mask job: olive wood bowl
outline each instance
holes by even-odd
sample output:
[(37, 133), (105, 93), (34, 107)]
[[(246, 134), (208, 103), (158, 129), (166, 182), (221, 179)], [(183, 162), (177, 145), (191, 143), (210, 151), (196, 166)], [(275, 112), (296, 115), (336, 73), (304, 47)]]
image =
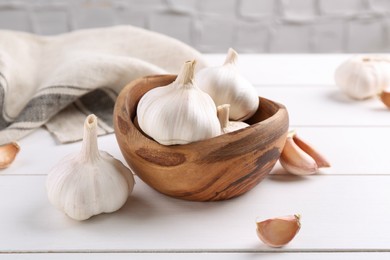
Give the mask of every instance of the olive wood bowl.
[(131, 82), (122, 90), (117, 99), (114, 111), (114, 125), (116, 138), (122, 153), (125, 159), (135, 174), (151, 187), (164, 194), (181, 199), (197, 201), (213, 201), (229, 199), (240, 195), (250, 190), (266, 177), (278, 159), (285, 142), (289, 124), (288, 113), (284, 106), (267, 99), (260, 97), (260, 105), (257, 111), (247, 122), (251, 126), (231, 133), (225, 134), (209, 139), (182, 145), (165, 146), (160, 144), (144, 134), (139, 129), (135, 123), (137, 105), (141, 97), (148, 91), (158, 86), (164, 86), (169, 84), (177, 77), (173, 75), (158, 75), (144, 77)]

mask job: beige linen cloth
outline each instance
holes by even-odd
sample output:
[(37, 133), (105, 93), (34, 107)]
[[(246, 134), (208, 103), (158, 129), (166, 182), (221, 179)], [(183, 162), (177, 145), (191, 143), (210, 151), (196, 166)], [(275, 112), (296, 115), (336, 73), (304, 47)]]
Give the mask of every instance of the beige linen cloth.
[(62, 143), (76, 141), (81, 139), (84, 119), (89, 114), (93, 113), (99, 117), (99, 134), (112, 133), (113, 129), (112, 115), (115, 100), (120, 91), (126, 84), (135, 79), (146, 75), (172, 73), (177, 74), (183, 63), (188, 60), (196, 59), (198, 69), (206, 65), (200, 53), (182, 42), (166, 36), (143, 29), (130, 26), (114, 26), (116, 27), (81, 30), (55, 36), (46, 37), (14, 31), (0, 30), (0, 144), (20, 139), (39, 127), (43, 125)]

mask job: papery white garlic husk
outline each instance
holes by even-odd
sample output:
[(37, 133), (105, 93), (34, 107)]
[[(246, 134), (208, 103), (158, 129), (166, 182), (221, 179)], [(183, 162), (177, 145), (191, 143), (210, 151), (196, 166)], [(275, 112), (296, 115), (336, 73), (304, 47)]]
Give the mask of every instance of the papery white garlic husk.
[(223, 66), (209, 67), (203, 68), (196, 74), (195, 79), (199, 87), (200, 88), (211, 96), (217, 106), (224, 104), (231, 104), (230, 113), (230, 120), (241, 121), (249, 118), (257, 111), (259, 104), (259, 99), (255, 88), (246, 78), (241, 75), (236, 66), (238, 56), (237, 52), (230, 48)]
[(390, 60), (387, 56), (375, 55), (356, 55), (342, 63), (335, 71), (335, 83), (345, 94), (354, 99), (362, 100), (376, 96), (386, 87), (390, 85)]
[(166, 145), (185, 144), (214, 137), (221, 133), (220, 124), (217, 115), (215, 104), (209, 95), (199, 89), (193, 80), (195, 65), (195, 61), (188, 61), (183, 66), (175, 81), (168, 85), (154, 88), (149, 91), (141, 98), (137, 107), (137, 114), (139, 127), (149, 136), (161, 144)]
[(133, 189), (135, 183), (132, 172), (118, 160), (114, 158), (106, 152), (98, 150), (97, 139), (97, 119), (95, 115), (89, 115), (86, 119), (84, 125), (84, 134), (81, 151), (67, 156), (54, 166), (47, 176), (46, 186), (49, 200), (52, 204), (64, 212), (70, 217), (76, 220), (85, 220), (95, 215), (102, 213), (108, 213), (116, 211), (124, 205)]
[(228, 133), (233, 132), (240, 129), (245, 128), (249, 126), (249, 124), (239, 121), (230, 121), (229, 119), (230, 109), (230, 105), (228, 104), (224, 104), (217, 107), (217, 114), (221, 125), (221, 129), (222, 133)]

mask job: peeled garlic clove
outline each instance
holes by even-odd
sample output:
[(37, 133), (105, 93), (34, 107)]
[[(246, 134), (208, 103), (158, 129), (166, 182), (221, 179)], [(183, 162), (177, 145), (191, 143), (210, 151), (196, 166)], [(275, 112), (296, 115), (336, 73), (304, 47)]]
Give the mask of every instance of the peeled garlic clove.
[(365, 99), (373, 97), (381, 92), (384, 87), (389, 86), (390, 82), (390, 59), (384, 56), (376, 55), (357, 55), (342, 63), (335, 71), (335, 82), (345, 94), (354, 99)]
[(232, 48), (230, 48), (227, 55), (225, 62), (222, 66), (211, 67), (203, 68), (196, 74), (195, 79), (200, 89), (201, 89), (211, 96), (217, 106), (225, 104), (231, 104), (230, 113), (230, 119), (236, 121), (242, 121), (249, 118), (257, 111), (259, 104), (259, 99), (255, 88), (249, 81), (240, 74), (236, 66), (238, 55)]
[(119, 161), (106, 152), (98, 150), (97, 139), (97, 119), (95, 115), (89, 115), (86, 119), (84, 125), (84, 134), (81, 151), (67, 156), (54, 166), (47, 176), (46, 186), (49, 200), (52, 204), (64, 212), (70, 217), (76, 220), (85, 220), (95, 215), (113, 212), (119, 209), (124, 205), (133, 189), (135, 183), (131, 171)]
[(217, 111), (214, 102), (208, 94), (200, 90), (193, 80), (195, 65), (195, 61), (189, 61), (184, 64), (175, 81), (166, 86), (158, 87), (152, 89), (143, 95), (138, 104), (137, 111), (138, 124), (142, 131), (159, 143), (165, 145), (185, 144), (210, 138), (220, 135), (221, 131), (219, 122), (217, 116)]
[(300, 221), (300, 215), (297, 214), (295, 215), (274, 218), (262, 221), (256, 223), (257, 227), (257, 234), (261, 241), (263, 241), (267, 245), (273, 247), (281, 247), (289, 243), (296, 235), (299, 231), (301, 226)]
[(230, 105), (228, 104), (224, 104), (217, 107), (217, 115), (220, 122), (221, 126), (222, 133), (228, 133), (244, 128), (249, 126), (248, 124), (240, 121), (229, 121)]
[(12, 163), (16, 157), (16, 156), (20, 150), (20, 147), (17, 142), (10, 142), (12, 143), (5, 144), (1, 146), (0, 147), (0, 169), (3, 169), (9, 167)]
[(285, 145), (282, 152), (279, 160), (284, 169), (285, 169), (290, 173), (297, 175), (308, 175), (312, 174), (317, 173), (319, 168), (326, 167), (330, 167), (330, 163), (317, 151), (313, 147), (303, 140), (296, 135), (295, 131), (292, 131), (288, 134)]

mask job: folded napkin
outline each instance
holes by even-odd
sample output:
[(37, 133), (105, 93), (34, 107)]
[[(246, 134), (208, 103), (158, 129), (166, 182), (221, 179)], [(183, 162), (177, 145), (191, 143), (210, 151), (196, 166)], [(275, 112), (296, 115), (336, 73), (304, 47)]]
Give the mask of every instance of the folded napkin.
[(0, 144), (20, 139), (44, 124), (61, 143), (76, 141), (82, 138), (83, 123), (86, 116), (93, 113), (99, 117), (99, 134), (112, 133), (113, 129), (112, 115), (115, 100), (120, 91), (126, 84), (135, 79), (146, 75), (170, 73), (177, 74), (183, 63), (188, 60), (196, 59), (198, 69), (206, 65), (200, 53), (182, 42), (160, 34), (130, 26), (117, 26), (108, 28), (81, 30), (55, 36), (46, 37), (14, 31), (0, 30)]

